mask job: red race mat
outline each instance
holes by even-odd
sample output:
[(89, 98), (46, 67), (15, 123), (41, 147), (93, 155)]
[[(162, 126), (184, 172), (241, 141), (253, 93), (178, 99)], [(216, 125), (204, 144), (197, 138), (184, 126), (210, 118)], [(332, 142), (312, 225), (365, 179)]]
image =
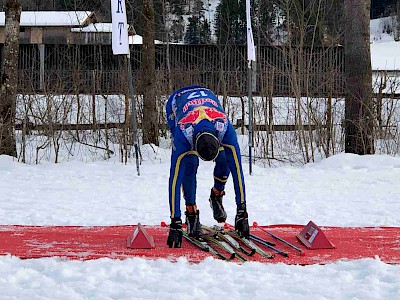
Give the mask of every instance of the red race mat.
[[(149, 235), (154, 237), (155, 249), (133, 249), (127, 248), (127, 239), (137, 227), (133, 225), (121, 226), (42, 226), (0, 225), (0, 255), (13, 255), (24, 259), (48, 257), (62, 257), (68, 259), (88, 260), (101, 258), (122, 259), (137, 257), (152, 259), (164, 258), (175, 262), (180, 257), (184, 257), (191, 262), (199, 262), (212, 255), (199, 249), (185, 240), (181, 249), (169, 249), (166, 244), (168, 228), (159, 226), (143, 226)], [(304, 225), (273, 225), (265, 226), (251, 227), (251, 233), (276, 244), (276, 248), (289, 253), (289, 258), (278, 254), (272, 259), (266, 259), (258, 254), (247, 258), (251, 261), (258, 261), (268, 263), (280, 263), (305, 265), (316, 264), (324, 264), (340, 260), (354, 260), (363, 258), (378, 257), (384, 262), (391, 264), (400, 264), (400, 227), (320, 227), (329, 241), (335, 245), (336, 249), (323, 249), (309, 250), (295, 237), (304, 227)], [(262, 227), (275, 235), (302, 249), (305, 255), (300, 256), (298, 252), (264, 232)], [(266, 251), (273, 253), (273, 251), (261, 246)]]

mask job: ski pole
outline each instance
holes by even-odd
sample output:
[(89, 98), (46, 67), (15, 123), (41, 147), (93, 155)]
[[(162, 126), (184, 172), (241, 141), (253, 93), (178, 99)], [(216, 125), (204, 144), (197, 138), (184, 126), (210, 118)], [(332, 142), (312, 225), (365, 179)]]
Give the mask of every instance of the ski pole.
[(251, 234), (250, 233), (250, 237), (254, 236), (252, 237), (256, 238), (262, 240), (262, 241), (270, 246), (275, 247), (276, 245), (276, 244), (261, 238), (255, 235)]
[(299, 252), (301, 256), (305, 255), (305, 254), (302, 249), (299, 248), (290, 243), (283, 239), (279, 237), (274, 234), (263, 228), (259, 227), (262, 230), (274, 238), (289, 246), (298, 251), (299, 251)]
[(252, 234), (250, 234), (250, 239), (251, 239), (256, 242), (262, 245), (275, 251), (279, 254), (280, 254), (285, 257), (289, 257), (289, 254), (281, 250), (276, 248), (277, 247), (272, 246), (264, 240), (261, 238)]

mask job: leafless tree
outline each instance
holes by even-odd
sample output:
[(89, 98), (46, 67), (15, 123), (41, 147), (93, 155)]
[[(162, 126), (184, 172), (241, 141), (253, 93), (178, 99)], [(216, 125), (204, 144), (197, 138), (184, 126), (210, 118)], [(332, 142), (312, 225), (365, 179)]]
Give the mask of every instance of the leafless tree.
[(369, 41), (370, 37), (369, 21), (370, 9), (370, 1), (364, 0), (345, 0), (345, 21), (346, 25), (345, 38), (346, 93), (345, 124), (345, 150), (347, 153), (364, 154), (374, 154), (374, 142), (373, 129), (374, 123), (372, 101), (372, 77), (371, 64), (370, 45)]
[(144, 29), (143, 34), (143, 55), (142, 70), (143, 104), (143, 122), (142, 126), (143, 132), (143, 142), (158, 145), (158, 116), (156, 104), (156, 84), (155, 80), (156, 76), (155, 71), (155, 46), (154, 42), (155, 36), (154, 10), (153, 5), (153, 0), (145, 0), (143, 8)]
[(8, 0), (5, 4), (5, 39), (4, 52), (3, 73), (1, 77), (0, 88), (0, 154), (4, 154), (16, 157), (16, 143), (14, 130), (17, 94), (17, 73), (19, 46), (20, 19), (21, 11), (21, 7), (20, 0)]

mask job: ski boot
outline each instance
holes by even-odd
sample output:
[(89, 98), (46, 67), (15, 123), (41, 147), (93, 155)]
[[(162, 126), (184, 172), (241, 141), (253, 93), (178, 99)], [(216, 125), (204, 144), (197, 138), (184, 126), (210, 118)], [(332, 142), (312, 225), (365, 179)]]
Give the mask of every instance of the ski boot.
[(203, 234), (199, 218), (199, 210), (197, 210), (197, 206), (195, 205), (187, 205), (186, 208), (186, 213), (185, 211), (186, 219), (187, 231), (190, 237), (198, 237)]
[(220, 223), (222, 223), (226, 221), (227, 215), (225, 211), (222, 203), (222, 199), (225, 194), (225, 192), (223, 191), (219, 191), (213, 188), (211, 191), (210, 198), (209, 197), (210, 206), (213, 212), (213, 216), (216, 221)]

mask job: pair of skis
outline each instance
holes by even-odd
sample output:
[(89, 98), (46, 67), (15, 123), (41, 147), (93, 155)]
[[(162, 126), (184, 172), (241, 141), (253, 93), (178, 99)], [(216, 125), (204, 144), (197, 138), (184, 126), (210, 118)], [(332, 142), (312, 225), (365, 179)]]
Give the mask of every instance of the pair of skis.
[(196, 238), (191, 236), (185, 231), (183, 231), (183, 237), (191, 243), (199, 248), (203, 251), (208, 252), (223, 260), (230, 260), (234, 258), (236, 256), (232, 255), (228, 257), (224, 255), (209, 244), (206, 240), (201, 237)]
[(204, 232), (205, 233), (196, 238), (191, 236), (184, 230), (183, 236), (191, 243), (203, 250), (211, 253), (217, 257), (224, 260), (231, 260), (235, 258), (243, 262), (249, 260), (244, 256), (252, 256), (257, 253), (268, 259), (272, 259), (275, 255), (265, 251), (252, 241), (250, 235), (250, 239), (242, 237), (234, 230), (226, 230), (218, 226), (210, 227), (201, 225)]

